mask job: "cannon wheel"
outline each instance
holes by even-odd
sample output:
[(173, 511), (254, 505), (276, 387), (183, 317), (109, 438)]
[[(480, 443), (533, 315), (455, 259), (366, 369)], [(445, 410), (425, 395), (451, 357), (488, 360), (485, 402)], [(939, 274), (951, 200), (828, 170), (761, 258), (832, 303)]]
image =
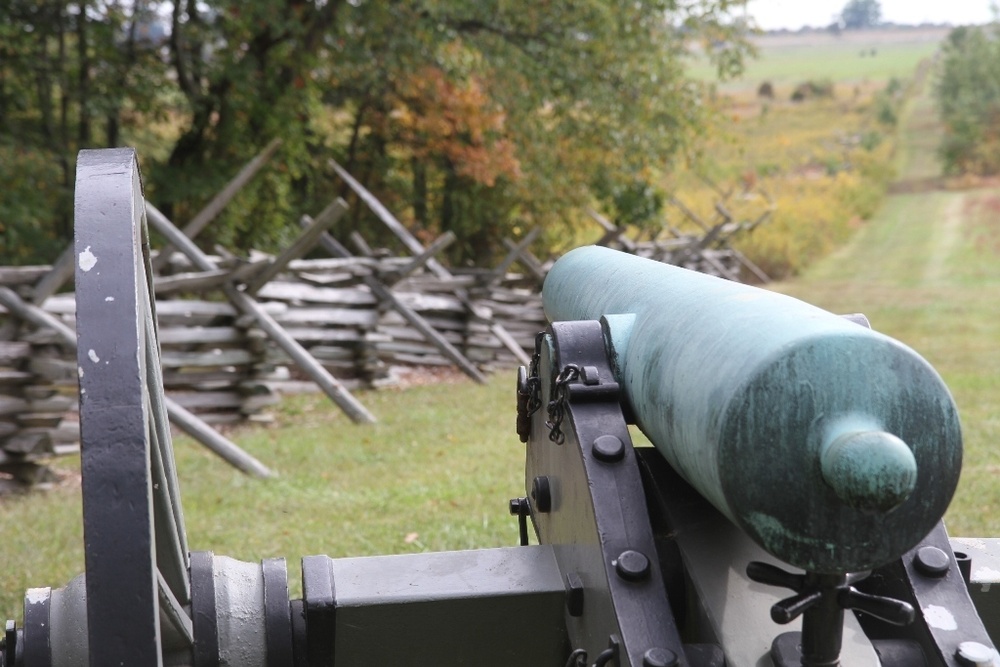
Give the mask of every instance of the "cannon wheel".
[(89, 649), (90, 665), (159, 666), (166, 651), (190, 651), (193, 644), (191, 618), (187, 611), (191, 597), (188, 550), (163, 392), (144, 200), (136, 154), (133, 149), (82, 150), (78, 159), (75, 208), (76, 304), (82, 457), (82, 483)]

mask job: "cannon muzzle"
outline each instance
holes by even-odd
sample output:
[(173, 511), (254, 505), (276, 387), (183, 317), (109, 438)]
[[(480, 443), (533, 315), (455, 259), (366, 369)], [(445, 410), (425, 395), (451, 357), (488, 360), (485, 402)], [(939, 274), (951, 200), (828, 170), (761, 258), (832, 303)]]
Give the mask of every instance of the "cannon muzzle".
[(811, 572), (834, 573), (868, 570), (893, 560), (919, 542), (939, 522), (958, 484), (962, 454), (960, 427), (956, 407), (942, 379), (920, 355), (894, 339), (790, 297), (598, 247), (576, 248), (556, 262), (545, 281), (542, 300), (550, 321), (601, 319), (617, 379), (639, 427), (669, 462), (691, 485), (772, 555)]

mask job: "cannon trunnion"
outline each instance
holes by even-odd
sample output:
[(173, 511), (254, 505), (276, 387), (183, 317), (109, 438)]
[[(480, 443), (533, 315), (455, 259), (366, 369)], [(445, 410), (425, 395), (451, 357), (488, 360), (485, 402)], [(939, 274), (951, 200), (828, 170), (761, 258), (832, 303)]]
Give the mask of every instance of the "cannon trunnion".
[[(868, 667), (1000, 667), (990, 634), (1000, 633), (1000, 584), (998, 540), (966, 540), (956, 552), (940, 521), (958, 480), (962, 448), (955, 408), (940, 378), (915, 352), (884, 336), (791, 299), (600, 249), (578, 249), (557, 262), (546, 283), (543, 300), (552, 325), (537, 336), (532, 363), (518, 372), (516, 432), (525, 446), (525, 495), (509, 501), (519, 523), (521, 546), (471, 551), (337, 559), (321, 555), (302, 558), (302, 598), (290, 599), (284, 558), (251, 563), (188, 548), (160, 381), (156, 321), (140, 181), (134, 151), (117, 149), (81, 153), (77, 190), (77, 287), (86, 572), (61, 589), (28, 589), (22, 626), (7, 622), (0, 667), (163, 667), (353, 667), (358, 665), (532, 667)], [(633, 445), (634, 423), (652, 444)]]

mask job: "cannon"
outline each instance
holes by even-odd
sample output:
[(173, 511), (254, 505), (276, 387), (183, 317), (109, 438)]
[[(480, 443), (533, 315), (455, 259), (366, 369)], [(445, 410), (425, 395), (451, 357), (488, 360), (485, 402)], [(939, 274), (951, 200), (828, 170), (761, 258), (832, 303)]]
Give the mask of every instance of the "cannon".
[(871, 329), (863, 316), (838, 317), (793, 299), (601, 248), (579, 248), (556, 261), (542, 291), (549, 327), (537, 335), (530, 365), (517, 370), (515, 432), (525, 447), (525, 495), (509, 501), (521, 544), (497, 549), (356, 558), (302, 557), (302, 598), (290, 599), (284, 558), (251, 563), (188, 548), (160, 381), (156, 322), (140, 176), (133, 150), (83, 151), (78, 163), (75, 251), (86, 571), (61, 589), (29, 588), (20, 625), (8, 620), (0, 658), (2, 667), (213, 667), (500, 666), (559, 667), (944, 667), (1000, 665), (993, 639), (1000, 630), (1000, 583), (1000, 542), (986, 538), (949, 538), (940, 520), (956, 487), (961, 465), (961, 432), (955, 405), (939, 376), (915, 351)]

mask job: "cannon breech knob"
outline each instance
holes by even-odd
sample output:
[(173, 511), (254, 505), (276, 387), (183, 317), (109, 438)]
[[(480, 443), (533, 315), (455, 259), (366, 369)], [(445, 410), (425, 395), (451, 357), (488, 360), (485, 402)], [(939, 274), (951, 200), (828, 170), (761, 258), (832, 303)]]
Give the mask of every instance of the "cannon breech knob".
[(786, 624), (803, 615), (801, 649), (803, 667), (816, 667), (839, 664), (839, 655), (842, 642), (844, 609), (862, 611), (894, 625), (907, 625), (915, 619), (915, 609), (907, 602), (887, 597), (863, 593), (854, 588), (853, 584), (867, 577), (870, 573), (835, 574), (823, 574), (808, 572), (801, 574), (792, 573), (770, 564), (761, 562), (750, 562), (747, 567), (747, 576), (755, 582), (791, 589), (795, 595), (775, 603), (771, 609), (771, 617), (777, 624)]

